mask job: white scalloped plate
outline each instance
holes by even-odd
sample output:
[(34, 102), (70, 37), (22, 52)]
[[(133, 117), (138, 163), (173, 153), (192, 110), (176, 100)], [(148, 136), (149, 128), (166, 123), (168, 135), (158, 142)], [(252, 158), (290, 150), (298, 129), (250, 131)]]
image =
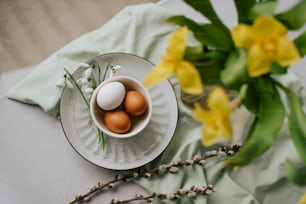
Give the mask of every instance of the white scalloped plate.
[[(153, 110), (151, 120), (144, 130), (134, 137), (125, 139), (117, 139), (109, 137), (105, 134), (105, 148), (103, 151), (98, 143), (97, 129), (94, 124), (88, 124), (89, 112), (81, 98), (80, 93), (75, 90), (65, 88), (62, 95), (60, 105), (61, 122), (65, 134), (72, 147), (85, 159), (99, 166), (110, 169), (119, 170), (123, 170), (136, 168), (146, 164), (153, 160), (161, 154), (168, 145), (172, 138), (177, 124), (178, 112), (176, 97), (171, 85), (167, 80), (155, 86), (148, 89), (152, 100)], [(151, 70), (154, 65), (147, 60), (131, 54), (123, 53), (110, 53), (96, 57), (95, 61), (100, 65), (102, 73), (104, 73), (104, 69), (109, 63), (113, 65), (121, 65), (122, 67), (115, 75), (120, 75), (129, 76), (137, 79), (142, 82), (146, 74)], [(81, 67), (73, 74), (75, 78), (79, 78), (83, 71)]]

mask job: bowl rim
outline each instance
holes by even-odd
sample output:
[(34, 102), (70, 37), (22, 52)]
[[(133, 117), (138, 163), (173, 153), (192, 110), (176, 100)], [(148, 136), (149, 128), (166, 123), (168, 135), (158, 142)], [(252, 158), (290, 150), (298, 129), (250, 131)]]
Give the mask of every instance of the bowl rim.
[[(130, 138), (136, 135), (142, 131), (148, 124), (151, 118), (152, 112), (152, 102), (148, 89), (138, 80), (132, 77), (121, 75), (123, 76), (114, 76), (105, 80), (98, 85), (94, 91), (90, 100), (90, 112), (92, 119), (92, 120), (99, 129), (105, 134), (114, 138), (123, 139)], [(96, 100), (99, 90), (105, 85), (111, 82), (119, 81), (121, 79), (127, 80), (131, 81), (141, 88), (140, 89), (145, 93), (145, 97), (147, 102), (147, 115), (144, 120), (141, 124), (141, 127), (133, 131), (129, 131), (126, 133), (115, 133), (106, 128), (105, 128), (97, 121), (96, 116), (94, 112), (94, 108), (93, 107), (96, 102)]]

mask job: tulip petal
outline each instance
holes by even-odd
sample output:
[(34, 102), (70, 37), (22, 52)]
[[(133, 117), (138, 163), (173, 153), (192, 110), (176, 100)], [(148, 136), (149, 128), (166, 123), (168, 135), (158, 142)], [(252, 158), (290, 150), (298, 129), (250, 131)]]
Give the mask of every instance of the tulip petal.
[(211, 113), (203, 109), (199, 103), (195, 103), (194, 106), (194, 110), (193, 114), (194, 118), (202, 122), (209, 121), (211, 120)]
[(198, 71), (195, 67), (194, 65), (189, 62), (185, 61), (181, 61), (177, 66), (176, 73), (176, 75), (179, 80), (181, 88), (185, 93), (197, 95), (201, 94), (203, 91), (203, 87), (201, 79)]
[(252, 28), (248, 25), (244, 24), (240, 24), (234, 28), (231, 32), (232, 37), (234, 42), (237, 47), (242, 48), (249, 48), (254, 42), (254, 40), (252, 36)]
[(278, 43), (278, 53), (276, 58), (276, 62), (280, 64), (282, 66), (286, 67), (296, 62), (300, 59), (300, 55), (294, 43), (288, 39), (284, 37), (280, 37)]
[(287, 29), (278, 21), (272, 17), (266, 16), (259, 16), (255, 21), (252, 28), (253, 30), (253, 34), (256, 39), (259, 40), (266, 38), (276, 37), (285, 36), (287, 32)]
[(179, 29), (172, 34), (169, 39), (169, 44), (165, 54), (163, 58), (163, 60), (179, 61), (183, 59), (184, 53), (186, 48), (185, 47), (188, 32), (188, 28), (185, 26), (183, 26), (183, 27)]
[(215, 111), (219, 111), (225, 113), (223, 114), (227, 114), (232, 111), (231, 110), (230, 101), (226, 93), (223, 89), (219, 87), (215, 87), (211, 92), (207, 100), (207, 105), (210, 110)]
[(211, 146), (217, 143), (219, 139), (219, 136), (215, 133), (217, 133), (212, 127), (207, 124), (205, 124), (202, 128), (202, 136), (201, 141), (204, 146), (207, 147)]
[(144, 85), (148, 87), (151, 86), (155, 85), (160, 82), (166, 79), (173, 74), (174, 74), (174, 65), (171, 63), (163, 63), (156, 65), (151, 71), (149, 74), (147, 74), (144, 80)]
[(226, 116), (228, 117), (221, 118), (220, 117), (218, 122), (219, 124), (218, 128), (219, 126), (219, 133), (223, 138), (227, 140), (231, 139), (232, 131), (231, 121), (229, 119), (229, 115)]
[(203, 145), (208, 147), (218, 142), (219, 140), (224, 139), (228, 140), (231, 138), (232, 132), (231, 121), (230, 123), (229, 116), (230, 112), (226, 113), (225, 113), (221, 111), (210, 111), (212, 110), (207, 111), (201, 107), (200, 103), (196, 103), (195, 106), (194, 114), (194, 118), (202, 122), (203, 123), (202, 130), (202, 138), (201, 140)]
[(306, 193), (304, 193), (304, 195), (300, 198), (299, 203), (300, 204), (306, 204)]
[(252, 77), (256, 77), (265, 74), (269, 72), (270, 66), (272, 62), (272, 59), (268, 58), (268, 57), (265, 53), (261, 48), (259, 44), (255, 43), (249, 50), (248, 55), (248, 69), (249, 75)]

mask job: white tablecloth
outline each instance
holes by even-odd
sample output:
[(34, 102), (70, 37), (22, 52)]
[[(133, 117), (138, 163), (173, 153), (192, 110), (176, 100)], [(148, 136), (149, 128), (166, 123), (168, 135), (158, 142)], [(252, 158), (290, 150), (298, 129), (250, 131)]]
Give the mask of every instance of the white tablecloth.
[[(73, 199), (76, 194), (83, 193), (98, 182), (104, 182), (113, 178), (116, 172), (98, 167), (85, 160), (75, 152), (68, 142), (64, 134), (59, 120), (45, 113), (38, 107), (20, 103), (8, 99), (3, 96), (4, 92), (35, 67), (31, 67), (24, 69), (0, 74), (0, 162), (0, 203), (7, 204), (24, 203), (28, 204), (55, 203), (67, 203)], [(115, 189), (95, 198), (91, 203), (108, 203), (113, 197), (128, 198), (137, 193), (144, 193), (143, 189), (135, 184), (127, 183)], [(194, 12), (183, 4), (176, 0), (165, 0), (158, 3), (159, 5), (177, 10), (189, 16), (201, 19), (200, 15)], [(306, 86), (306, 72), (295, 68), (293, 70), (300, 78), (305, 88)], [(234, 21), (226, 21), (227, 17), (232, 13), (220, 12), (222, 18), (228, 26), (234, 26)], [(218, 9), (228, 11), (225, 7), (234, 5), (227, 0), (227, 4), (218, 5)], [(284, 3), (280, 6), (287, 7)]]

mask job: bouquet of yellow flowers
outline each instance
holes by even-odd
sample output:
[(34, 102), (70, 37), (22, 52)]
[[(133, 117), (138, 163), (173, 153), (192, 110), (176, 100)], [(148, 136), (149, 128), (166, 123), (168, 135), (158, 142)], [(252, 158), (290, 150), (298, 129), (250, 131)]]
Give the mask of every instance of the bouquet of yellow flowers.
[[(194, 115), (195, 119), (203, 122), (202, 133), (202, 142), (204, 146), (210, 146), (217, 143), (220, 138), (228, 140), (232, 134), (232, 126), (229, 118), (232, 112), (239, 106), (243, 105), (254, 115), (254, 119), (244, 142), (239, 152), (231, 158), (226, 161), (227, 166), (240, 167), (248, 164), (265, 152), (277, 139), (285, 118), (286, 110), (280, 95), (285, 95), (289, 103), (288, 122), (291, 137), (302, 160), (306, 165), (306, 117), (298, 97), (295, 92), (277, 80), (277, 76), (287, 74), (287, 68), (301, 59), (306, 53), (306, 31), (303, 32), (293, 40), (288, 38), (288, 31), (301, 29), (306, 20), (306, 0), (301, 1), (287, 11), (280, 13), (274, 13), (278, 2), (273, 0), (234, 0), (237, 11), (239, 24), (231, 30), (227, 28), (219, 18), (209, 0), (186, 0), (184, 1), (211, 21), (207, 24), (202, 24), (184, 16), (173, 16), (168, 21), (182, 26), (170, 36), (168, 47), (159, 64), (146, 76), (145, 85), (151, 86), (174, 75), (178, 78), (182, 92), (193, 95), (201, 95), (205, 86), (215, 86), (209, 94), (205, 104), (194, 102)], [(288, 179), (294, 183), (301, 185), (306, 185), (306, 172), (287, 161), (285, 168)], [(200, 44), (191, 47), (186, 45), (189, 30)], [(236, 99), (231, 102), (226, 90), (234, 90), (238, 93)]]

